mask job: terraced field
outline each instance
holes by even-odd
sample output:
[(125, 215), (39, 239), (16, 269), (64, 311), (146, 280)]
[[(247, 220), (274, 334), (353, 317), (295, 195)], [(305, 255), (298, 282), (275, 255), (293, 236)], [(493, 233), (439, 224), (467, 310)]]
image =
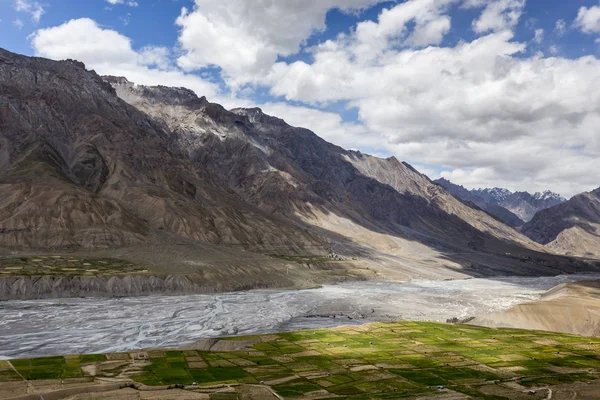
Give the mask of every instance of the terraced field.
[(0, 277), (31, 276), (67, 277), (82, 276), (103, 276), (137, 274), (150, 272), (148, 269), (134, 264), (124, 260), (112, 259), (85, 259), (74, 257), (55, 255), (53, 256), (23, 257), (7, 258), (0, 258)]
[[(295, 399), (328, 399), (332, 398), (367, 399), (428, 398), (536, 399), (600, 398), (600, 339), (550, 333), (421, 322), (397, 322), (245, 337), (240, 337), (201, 342), (195, 348), (218, 350), (158, 350), (145, 352), (24, 359), (0, 362), (0, 393), (9, 392), (14, 396), (18, 387), (26, 385), (25, 379), (41, 392), (73, 386), (97, 389), (105, 382), (120, 382), (130, 390), (142, 393), (151, 387), (163, 390), (165, 400), (175, 389), (189, 394), (189, 398), (232, 399), (276, 398)], [(261, 389), (263, 394), (253, 397), (247, 393), (249, 388)]]

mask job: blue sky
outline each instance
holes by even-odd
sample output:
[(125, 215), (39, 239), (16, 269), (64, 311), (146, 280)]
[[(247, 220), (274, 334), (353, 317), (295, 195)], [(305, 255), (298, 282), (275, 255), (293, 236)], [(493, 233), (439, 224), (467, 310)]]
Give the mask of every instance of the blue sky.
[[(132, 39), (134, 48), (140, 48), (148, 45), (173, 46), (177, 44), (178, 32), (175, 21), (184, 6), (193, 7), (193, 2), (189, 0), (137, 0), (138, 6), (133, 7), (122, 4), (110, 4), (104, 0), (50, 0), (37, 2), (45, 9), (39, 23), (33, 22), (27, 13), (15, 11), (14, 0), (0, 0), (0, 28), (1, 46), (11, 51), (29, 55), (34, 53), (27, 36), (37, 29), (59, 25), (68, 20), (86, 17), (94, 19), (99, 25), (116, 30)], [(528, 0), (525, 5), (523, 15), (515, 29), (517, 39), (530, 40), (534, 34), (530, 26), (543, 29), (547, 32), (553, 32), (557, 20), (574, 21), (577, 15), (579, 8), (583, 6), (591, 7), (600, 5), (597, 0), (578, 0), (574, 1), (554, 0)], [(358, 14), (343, 13), (337, 9), (331, 9), (326, 13), (327, 29), (323, 32), (317, 32), (309, 38), (306, 45), (310, 46), (334, 37), (353, 28), (357, 22), (368, 20), (376, 21), (381, 10), (389, 7), (395, 3), (390, 1), (375, 5)], [(600, 46), (595, 42), (596, 36), (584, 34), (576, 29), (567, 29), (565, 36), (552, 35), (552, 38), (538, 48), (549, 52), (549, 47), (553, 45), (560, 47), (562, 56), (577, 57), (587, 54), (600, 55)], [(455, 5), (453, 15), (454, 23), (450, 34), (445, 37), (442, 46), (451, 46), (459, 40), (471, 40), (477, 37), (470, 27), (471, 21), (477, 17), (478, 9), (462, 10)], [(289, 61), (306, 58), (307, 54), (298, 54), (283, 58)], [(22, 30), (12, 24), (16, 20), (21, 20), (24, 24)], [(531, 51), (538, 49), (532, 46)]]
[(514, 190), (534, 191), (549, 188), (568, 196), (600, 185), (591, 172), (600, 168), (600, 94), (600, 8), (599, 0), (417, 0), (395, 1), (365, 0), (107, 0), (0, 0), (0, 46), (15, 52), (57, 59), (77, 58), (102, 74), (125, 75), (135, 83), (186, 86), (228, 107), (257, 105), (295, 125), (306, 126), (333, 143), (382, 156), (394, 155), (413, 164), (433, 178), (443, 176), (468, 187), (504, 186)]

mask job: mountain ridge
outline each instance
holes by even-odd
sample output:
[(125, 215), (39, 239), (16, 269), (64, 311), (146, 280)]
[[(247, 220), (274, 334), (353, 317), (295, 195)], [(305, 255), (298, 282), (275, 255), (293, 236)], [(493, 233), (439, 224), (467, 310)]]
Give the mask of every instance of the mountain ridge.
[(518, 227), (524, 224), (525, 222), (515, 214), (503, 207), (487, 201), (482, 197), (470, 191), (462, 186), (454, 184), (448, 180), (443, 178), (441, 178), (435, 181), (455, 196), (460, 199), (471, 203), (492, 215), (508, 225), (514, 227)]
[(600, 257), (600, 188), (590, 192), (586, 192), (576, 195), (566, 202), (539, 212), (530, 222), (523, 226), (523, 233), (552, 250), (562, 253), (583, 256)]
[[(564, 197), (549, 190), (532, 194), (528, 192), (520, 191), (513, 192), (505, 188), (500, 188), (496, 187), (492, 188), (476, 189), (469, 190), (461, 186), (456, 185), (444, 178), (440, 178), (436, 182), (449, 189), (456, 195), (465, 200), (473, 202), (483, 209), (485, 209), (508, 224), (515, 227), (520, 226), (531, 220), (536, 213), (544, 209), (549, 208), (567, 201)], [(511, 215), (496, 207), (509, 211)], [(517, 216), (517, 221), (512, 215)]]
[[(325, 255), (333, 251), (358, 261), (340, 265), (337, 276), (368, 267), (381, 276), (403, 279), (418, 277), (438, 278), (508, 274), (550, 274), (588, 266), (546, 253), (543, 247), (485, 213), (460, 201), (407, 164), (394, 158), (384, 159), (342, 149), (306, 129), (293, 127), (276, 117), (268, 116), (257, 108), (228, 110), (184, 88), (150, 87), (132, 84), (125, 78), (101, 77), (76, 61), (56, 61), (27, 57), (0, 50), (0, 100), (8, 105), (0, 110), (0, 187), (0, 246), (18, 249), (112, 249), (139, 245), (151, 252), (159, 245), (179, 246), (182, 241), (191, 248), (215, 246), (239, 261), (229, 265), (244, 266), (244, 251), (262, 254)], [(215, 275), (191, 256), (172, 265), (184, 271), (202, 272), (207, 279)], [(303, 270), (293, 268), (306, 280), (315, 272), (309, 263)], [(250, 269), (231, 268), (228, 276), (248, 276)]]

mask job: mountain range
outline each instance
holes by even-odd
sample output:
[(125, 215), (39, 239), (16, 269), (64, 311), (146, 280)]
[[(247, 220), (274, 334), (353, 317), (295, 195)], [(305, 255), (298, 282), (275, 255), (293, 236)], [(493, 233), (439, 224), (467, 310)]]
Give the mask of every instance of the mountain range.
[[(133, 258), (134, 253), (148, 262), (165, 262), (164, 254), (178, 254), (169, 263), (169, 270), (200, 274), (205, 279), (231, 280), (257, 273), (246, 265), (260, 255), (279, 260), (289, 257), (323, 257), (334, 254), (346, 263), (321, 265), (325, 275), (373, 275), (396, 278), (553, 274), (589, 269), (589, 264), (553, 253), (474, 204), (461, 200), (409, 165), (393, 157), (384, 159), (334, 146), (307, 129), (295, 127), (254, 107), (228, 110), (185, 88), (139, 86), (122, 77), (102, 77), (75, 60), (58, 61), (22, 56), (0, 49), (0, 247), (15, 250), (45, 249), (93, 252), (117, 249)], [(286, 262), (260, 262), (262, 283), (279, 276), (284, 283)], [(209, 253), (227, 257), (227, 273), (206, 260)], [(301, 276), (309, 280), (314, 271), (306, 261)], [(196, 252), (185, 257), (179, 256), (191, 248)], [(557, 201), (541, 197), (534, 201)]]
[(526, 192), (513, 192), (502, 188), (480, 189), (469, 190), (442, 178), (435, 181), (455, 196), (460, 199), (475, 205), (500, 220), (511, 226), (516, 227), (525, 235), (536, 242), (542, 244), (547, 250), (562, 254), (596, 258), (600, 258), (600, 188), (593, 191), (579, 194), (568, 200), (557, 194), (550, 191), (538, 192), (532, 195)]
[(536, 213), (542, 210), (564, 203), (566, 199), (560, 195), (550, 191), (538, 192), (531, 194), (527, 192), (513, 192), (504, 188), (490, 188), (469, 190), (461, 186), (455, 184), (444, 178), (435, 181), (454, 195), (463, 200), (471, 202), (511, 226), (516, 227), (521, 226), (533, 219)]
[(566, 202), (551, 208), (541, 211), (535, 215), (533, 219), (523, 227), (522, 232), (534, 240), (552, 250), (561, 253), (600, 258), (600, 188), (593, 191), (580, 194), (575, 196)]

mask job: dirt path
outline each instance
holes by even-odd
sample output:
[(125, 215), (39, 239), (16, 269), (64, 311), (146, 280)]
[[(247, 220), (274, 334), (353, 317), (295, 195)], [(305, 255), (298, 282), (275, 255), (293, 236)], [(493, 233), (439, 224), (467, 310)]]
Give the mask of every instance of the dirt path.
[[(38, 392), (39, 392), (35, 387), (32, 382), (25, 379), (23, 375), (15, 368), (11, 362), (7, 360), (6, 362), (7, 362), (10, 367), (23, 381), (27, 383), (27, 393), (30, 394), (39, 394)], [(40, 399), (44, 400), (43, 399), (43, 396), (40, 394)]]

